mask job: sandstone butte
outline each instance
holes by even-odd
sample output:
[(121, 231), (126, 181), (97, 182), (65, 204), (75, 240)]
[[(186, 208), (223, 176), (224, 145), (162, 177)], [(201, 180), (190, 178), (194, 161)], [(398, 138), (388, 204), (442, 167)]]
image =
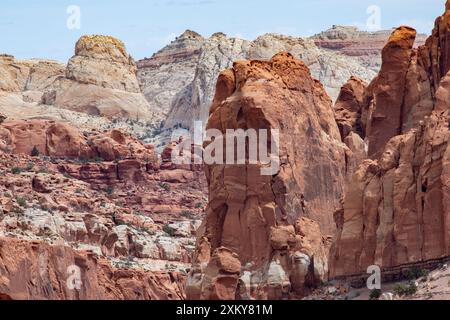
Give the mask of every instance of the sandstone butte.
[(321, 234), (332, 234), (334, 229), (331, 212), (338, 205), (343, 191), (345, 152), (335, 120), (331, 101), (320, 82), (313, 79), (307, 66), (288, 53), (280, 53), (268, 61), (243, 61), (235, 62), (232, 69), (222, 72), (218, 79), (216, 92), (207, 127), (217, 129), (224, 133), (226, 129), (278, 129), (280, 133), (280, 170), (272, 176), (263, 176), (260, 171), (262, 164), (206, 166), (206, 173), (209, 184), (209, 204), (198, 242), (197, 263), (191, 272), (187, 290), (189, 298), (213, 299), (238, 297), (242, 298), (279, 299), (304, 294), (307, 286), (325, 279), (327, 274), (327, 251), (328, 239)]

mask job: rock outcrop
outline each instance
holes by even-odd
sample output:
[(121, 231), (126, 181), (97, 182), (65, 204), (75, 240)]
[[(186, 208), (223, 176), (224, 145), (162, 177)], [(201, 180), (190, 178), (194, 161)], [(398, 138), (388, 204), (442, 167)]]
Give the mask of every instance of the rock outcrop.
[(0, 128), (0, 140), (4, 140), (5, 146), (4, 151), (19, 154), (31, 155), (33, 151), (40, 155), (58, 158), (93, 159), (102, 159), (102, 161), (108, 161), (121, 160), (133, 158), (142, 161), (153, 162), (157, 161), (157, 157), (152, 146), (144, 145), (135, 138), (119, 130), (114, 130), (108, 133), (98, 133), (92, 132), (83, 134), (76, 128), (68, 123), (38, 120), (14, 120), (5, 122)]
[(369, 156), (374, 159), (380, 156), (389, 140), (395, 136), (406, 133), (410, 130), (418, 126), (420, 122), (434, 110), (436, 105), (436, 92), (440, 86), (441, 81), (450, 69), (447, 39), (450, 32), (448, 25), (450, 18), (448, 10), (444, 15), (438, 18), (432, 34), (421, 47), (414, 48), (414, 43), (416, 36), (416, 31), (408, 27), (400, 27), (394, 30), (382, 52), (383, 60), (382, 66), (379, 74), (371, 83), (366, 91), (365, 104), (363, 108), (363, 128), (369, 144)]
[(64, 245), (52, 246), (40, 241), (24, 241), (8, 238), (0, 238), (0, 300), (176, 300), (180, 300), (184, 298), (182, 283), (183, 283), (183, 276), (176, 272), (170, 273), (155, 272), (140, 270), (128, 270), (114, 267), (106, 260), (91, 252), (84, 252), (76, 251)]
[(345, 195), (343, 209), (336, 214), (336, 221), (338, 225), (338, 233), (330, 264), (330, 276), (332, 277), (365, 273), (368, 266), (375, 265), (386, 268), (450, 256), (448, 220), (450, 213), (450, 204), (448, 195), (450, 190), (449, 162), (450, 146), (449, 115), (448, 111), (441, 113), (435, 113), (415, 129), (406, 134), (393, 138), (378, 161), (366, 160), (348, 185), (348, 189)]
[[(311, 38), (318, 47), (340, 53), (341, 54), (352, 57), (358, 61), (363, 65), (377, 73), (380, 69), (382, 60), (381, 55), (382, 50), (389, 38), (392, 31), (390, 30), (384, 30), (372, 32), (362, 31), (356, 27), (350, 26), (343, 26), (335, 25), (331, 28), (313, 36)], [(428, 36), (418, 33), (415, 46), (417, 47), (424, 44)]]
[(449, 110), (450, 64), (448, 60), (448, 42), (450, 14), (450, 2), (447, 1), (445, 14), (437, 19), (433, 32), (424, 45), (416, 49), (412, 48), (416, 31), (407, 27), (400, 27), (393, 32), (383, 52), (383, 65), (379, 74), (367, 88), (361, 121), (372, 160), (365, 160), (348, 184), (342, 207), (335, 215), (338, 231), (330, 259), (330, 277), (338, 277), (365, 273), (368, 266), (376, 264), (383, 268), (389, 268), (420, 263), (449, 256), (448, 219), (450, 215), (449, 192), (449, 157), (450, 151)]
[(335, 111), (335, 117), (343, 140), (352, 132), (356, 133), (363, 139), (365, 135), (363, 131), (361, 121), (365, 95), (364, 96), (367, 85), (363, 80), (352, 76), (349, 81), (342, 87), (334, 107)]
[(213, 34), (210, 38), (204, 38), (191, 31), (187, 31), (173, 42), (150, 58), (138, 62), (138, 78), (142, 88), (153, 109), (161, 110), (159, 120), (164, 122), (164, 128), (168, 130), (179, 127), (191, 129), (195, 119), (206, 123), (214, 94), (216, 79), (221, 71), (231, 67), (234, 61), (245, 59), (262, 59), (269, 60), (272, 56), (281, 51), (289, 52), (306, 63), (315, 77), (323, 83), (327, 91), (333, 98), (337, 97), (340, 88), (353, 74), (369, 82), (375, 76), (376, 72), (365, 67), (351, 57), (338, 54), (318, 48), (312, 40), (292, 37), (275, 34), (268, 34), (261, 36), (254, 41), (228, 37), (222, 33)]
[[(201, 222), (206, 201), (206, 184), (203, 173), (168, 162), (159, 163), (154, 148), (117, 129), (109, 132), (81, 131), (67, 123), (37, 120), (11, 120), (0, 124), (0, 244), (0, 297), (15, 299), (181, 299), (185, 297), (184, 284), (194, 249), (195, 233)], [(66, 269), (71, 264), (81, 268), (82, 289), (73, 291), (64, 284), (70, 275)], [(53, 287), (47, 288), (49, 276)]]
[(148, 104), (140, 90), (136, 75), (137, 71), (136, 65), (132, 58), (128, 55), (122, 42), (112, 37), (106, 36), (83, 36), (78, 41), (75, 48), (75, 56), (70, 59), (67, 66), (65, 78), (58, 79), (53, 88), (45, 92), (42, 101), (45, 104), (98, 116), (104, 116), (108, 118), (129, 118), (138, 120), (151, 118), (150, 109)]
[[(327, 238), (321, 235), (333, 232), (331, 213), (338, 206), (342, 190), (345, 163), (344, 149), (329, 98), (319, 81), (313, 79), (307, 66), (288, 53), (276, 54), (270, 61), (242, 61), (234, 63), (233, 69), (222, 72), (217, 82), (217, 89), (207, 128), (214, 128), (223, 133), (228, 129), (278, 129), (280, 134), (279, 149), (280, 168), (272, 175), (262, 175), (263, 164), (231, 165), (209, 165), (206, 169), (209, 186), (209, 202), (206, 219), (197, 243), (197, 263), (190, 275), (188, 289), (193, 298), (250, 297), (275, 299), (304, 294), (308, 287), (327, 277)], [(232, 260), (232, 273), (218, 263), (221, 259)], [(277, 144), (272, 137), (267, 144)]]

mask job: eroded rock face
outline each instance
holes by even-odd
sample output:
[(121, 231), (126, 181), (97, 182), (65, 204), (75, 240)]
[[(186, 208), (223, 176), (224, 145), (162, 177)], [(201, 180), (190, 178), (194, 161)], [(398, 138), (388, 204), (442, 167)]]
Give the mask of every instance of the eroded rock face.
[[(381, 51), (390, 37), (391, 31), (389, 30), (385, 30), (370, 32), (358, 30), (357, 27), (333, 25), (333, 27), (325, 31), (315, 35), (311, 38), (318, 47), (334, 51), (358, 60), (365, 66), (376, 72), (380, 70), (382, 60), (381, 55)], [(419, 33), (416, 40), (416, 47), (424, 44), (428, 36)]]
[(51, 121), (35, 120), (14, 120), (3, 123), (0, 129), (0, 139), (5, 142), (4, 151), (8, 151), (13, 153), (31, 155), (36, 148), (36, 155), (64, 158), (93, 159), (100, 159), (104, 161), (125, 160), (123, 159), (131, 158), (149, 162), (155, 162), (156, 155), (152, 146), (144, 145), (135, 138), (119, 130), (113, 130), (108, 133), (91, 132), (84, 134), (69, 123)]
[(106, 88), (116, 89), (130, 92), (139, 93), (140, 91), (136, 76), (137, 68), (133, 60), (127, 53), (124, 44), (120, 41), (112, 37), (100, 36), (83, 36), (77, 42), (75, 48), (75, 56), (70, 59), (67, 66), (66, 74), (67, 78), (85, 84), (92, 84)]
[(450, 69), (448, 54), (448, 45), (446, 40), (450, 31), (448, 26), (450, 15), (448, 9), (445, 14), (437, 19), (432, 34), (427, 40), (425, 44), (415, 49), (414, 42), (416, 35), (416, 31), (408, 27), (400, 27), (395, 30), (383, 50), (383, 61), (381, 71), (368, 87), (363, 108), (363, 125), (369, 145), (369, 156), (374, 159), (378, 158), (382, 153), (388, 141), (396, 135), (403, 134), (414, 128), (436, 108), (436, 92), (440, 86), (440, 82)]
[[(127, 270), (114, 267), (106, 260), (92, 253), (76, 251), (64, 245), (52, 246), (40, 241), (24, 241), (8, 238), (0, 238), (0, 298), (10, 300), (171, 300), (184, 298), (182, 285), (183, 281), (183, 276), (175, 272), (170, 274), (139, 270)], [(74, 272), (73, 266), (78, 266), (80, 274)]]
[[(280, 133), (280, 168), (273, 176), (261, 175), (262, 164), (234, 165), (212, 165), (206, 167), (210, 199), (203, 231), (198, 240), (197, 260), (199, 264), (190, 275), (193, 283), (202, 283), (196, 292), (201, 292), (200, 297), (209, 298), (216, 289), (210, 290), (211, 282), (208, 277), (200, 281), (203, 266), (210, 271), (211, 262), (210, 257), (217, 254), (216, 249), (224, 247), (236, 254), (242, 266), (238, 289), (236, 289), (236, 277), (227, 278), (228, 290), (241, 292), (239, 296), (277, 299), (294, 294), (302, 294), (307, 287), (326, 277), (326, 239), (322, 237), (321, 229), (325, 234), (333, 231), (330, 212), (338, 205), (342, 190), (344, 170), (344, 149), (334, 117), (330, 99), (319, 82), (311, 78), (309, 70), (305, 64), (288, 53), (280, 53), (268, 61), (241, 61), (235, 63), (232, 70), (225, 71), (219, 76), (216, 93), (207, 128), (214, 128), (224, 133), (228, 129), (278, 129)], [(301, 224), (307, 221), (308, 228), (314, 228), (314, 232), (304, 232)], [(304, 242), (314, 243), (308, 251)], [(214, 277), (221, 278), (220, 272), (213, 271)], [(249, 277), (252, 281), (242, 280)]]
[(330, 270), (331, 277), (364, 273), (369, 265), (378, 265), (382, 267), (391, 267), (449, 256), (448, 226), (447, 222), (450, 214), (449, 191), (449, 159), (450, 149), (449, 144), (450, 136), (448, 111), (440, 113), (434, 113), (421, 125), (406, 134), (393, 138), (388, 144), (380, 160), (366, 160), (348, 185), (348, 189), (345, 195), (343, 209), (337, 214), (338, 234), (331, 257)]
[(135, 62), (127, 53), (124, 45), (121, 41), (109, 36), (83, 36), (78, 41), (75, 48), (75, 56), (70, 59), (65, 70), (65, 76), (58, 79), (50, 89), (46, 90), (42, 98), (42, 103), (74, 111), (81, 112), (96, 116), (104, 116), (111, 119), (116, 118), (129, 118), (137, 120), (147, 120), (151, 117), (149, 105), (142, 94), (136, 77), (137, 69)]
[(64, 76), (64, 66), (56, 61), (44, 60), (16, 60), (13, 56), (5, 55), (0, 55), (0, 73), (1, 77), (0, 84), (0, 92), (28, 92), (42, 91), (49, 86), (59, 77)]
[(365, 138), (369, 145), (369, 155), (373, 159), (364, 161), (347, 185), (342, 208), (334, 214), (338, 230), (330, 258), (330, 277), (364, 274), (369, 265), (379, 265), (382, 269), (423, 262), (449, 256), (448, 224), (449, 210), (449, 142), (450, 138), (449, 123), (449, 107), (450, 67), (448, 63), (448, 46), (444, 39), (448, 38), (450, 13), (450, 2), (447, 1), (445, 14), (437, 19), (435, 28), (424, 46), (413, 49), (415, 31), (406, 27), (400, 27), (393, 32), (383, 52), (383, 66), (379, 74), (366, 90), (366, 103), (363, 108), (361, 121), (366, 134)]
[[(206, 203), (206, 184), (203, 172), (169, 162), (159, 163), (153, 148), (118, 130), (107, 132), (81, 131), (67, 123), (37, 120), (29, 121), (5, 121), (0, 127), (0, 239), (0, 297), (14, 299), (181, 299), (185, 297), (184, 285), (195, 247), (195, 233), (200, 225)], [(81, 267), (81, 290), (71, 290), (65, 284), (69, 276), (67, 268), (73, 265)]]
[(358, 134), (361, 138), (365, 137), (362, 127), (361, 119), (365, 96), (364, 96), (367, 85), (363, 80), (352, 76), (347, 83), (342, 87), (334, 107), (336, 120), (343, 140), (352, 132)]
[[(200, 120), (206, 123), (214, 96), (215, 86), (218, 75), (223, 70), (231, 67), (234, 61), (245, 59), (263, 59), (268, 60), (274, 55), (282, 51), (289, 52), (306, 63), (315, 77), (323, 83), (329, 95), (336, 98), (342, 85), (353, 75), (369, 81), (375, 76), (375, 72), (364, 66), (351, 57), (341, 55), (318, 48), (311, 39), (297, 38), (275, 34), (266, 34), (253, 41), (227, 37), (224, 33), (217, 33), (206, 39), (193, 31), (187, 31), (172, 43), (161, 50), (152, 57), (138, 62), (138, 76), (142, 89), (153, 108), (162, 111), (155, 119), (159, 121), (164, 121), (164, 128), (168, 130), (181, 126), (188, 129), (192, 128), (194, 120)], [(172, 72), (179, 69), (183, 72)]]
[(402, 115), (406, 86), (406, 77), (410, 64), (416, 33), (414, 29), (407, 27), (400, 27), (393, 32), (382, 52), (383, 63), (379, 74), (369, 87), (372, 93), (374, 103), (373, 110), (371, 117), (370, 131), (368, 132), (369, 140), (369, 155), (375, 157), (392, 137), (402, 133)]

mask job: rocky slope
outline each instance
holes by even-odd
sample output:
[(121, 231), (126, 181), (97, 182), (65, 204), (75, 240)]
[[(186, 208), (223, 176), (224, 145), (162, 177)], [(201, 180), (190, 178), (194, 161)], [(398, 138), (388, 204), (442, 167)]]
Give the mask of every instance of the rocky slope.
[(450, 204), (448, 198), (450, 182), (449, 174), (449, 97), (450, 71), (448, 39), (449, 35), (450, 4), (447, 0), (445, 14), (437, 19), (434, 30), (424, 45), (414, 50), (415, 29), (400, 27), (393, 32), (382, 52), (383, 62), (380, 73), (365, 90), (365, 102), (362, 107), (363, 138), (368, 142), (370, 160), (366, 160), (359, 168), (349, 184), (344, 197), (343, 208), (336, 213), (338, 233), (331, 255), (330, 266), (330, 276), (335, 277), (353, 275), (365, 273), (367, 266), (376, 264), (383, 268), (397, 268), (403, 265), (424, 263), (449, 256), (448, 220)]
[[(37, 120), (4, 121), (0, 126), (0, 257), (0, 297), (15, 299), (184, 299), (184, 283), (187, 269), (190, 265), (195, 242), (195, 232), (200, 223), (205, 202), (205, 182), (202, 174), (190, 167), (179, 167), (167, 161), (159, 162), (153, 148), (118, 130), (108, 132), (80, 131), (67, 123)], [(65, 285), (70, 275), (66, 269), (74, 265), (81, 269), (79, 291)]]
[(369, 81), (377, 74), (351, 57), (342, 55), (326, 50), (321, 49), (315, 45), (313, 40), (291, 37), (275, 34), (266, 34), (253, 41), (231, 38), (222, 33), (217, 33), (208, 38), (204, 38), (191, 31), (187, 31), (173, 42), (150, 58), (138, 62), (138, 78), (143, 91), (154, 109), (163, 111), (159, 120), (164, 122), (164, 128), (168, 130), (178, 127), (191, 128), (194, 120), (200, 120), (206, 123), (209, 112), (209, 108), (213, 100), (216, 80), (221, 71), (231, 67), (234, 61), (248, 59), (263, 59), (267, 60), (280, 51), (286, 51), (303, 60), (309, 67), (314, 77), (321, 81), (330, 95), (336, 99), (340, 88), (350, 76), (354, 75)]
[[(223, 133), (228, 129), (276, 129), (280, 131), (279, 146), (280, 167), (270, 175), (262, 175), (263, 163), (240, 165), (207, 165), (206, 170), (209, 186), (209, 203), (205, 220), (198, 242), (197, 263), (189, 276), (188, 297), (197, 299), (240, 298), (279, 299), (304, 294), (311, 285), (327, 278), (327, 238), (321, 234), (332, 234), (334, 228), (330, 212), (339, 205), (344, 177), (344, 149), (334, 117), (331, 101), (320, 82), (313, 79), (307, 66), (288, 53), (280, 53), (268, 61), (247, 61), (235, 62), (232, 69), (222, 72), (217, 82), (217, 89), (207, 127), (217, 129)], [(268, 144), (279, 144), (272, 136)]]

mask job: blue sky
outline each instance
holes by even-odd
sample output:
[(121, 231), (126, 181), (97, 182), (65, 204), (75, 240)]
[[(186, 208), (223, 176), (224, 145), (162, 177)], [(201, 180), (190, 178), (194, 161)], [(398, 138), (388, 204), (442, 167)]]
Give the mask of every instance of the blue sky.
[[(435, 18), (444, 11), (445, 0), (277, 0), (92, 0), (0, 0), (0, 53), (8, 53), (20, 58), (47, 58), (65, 61), (72, 56), (76, 40), (83, 34), (105, 34), (117, 37), (124, 41), (129, 52), (137, 59), (150, 56), (186, 29), (191, 29), (206, 36), (219, 31), (231, 36), (253, 39), (259, 35), (268, 32), (275, 32), (298, 36), (311, 35), (326, 29), (335, 24), (364, 26), (369, 16), (366, 11), (369, 5), (377, 5), (381, 10), (381, 25), (384, 30), (403, 24), (411, 25), (420, 31), (429, 34)], [(81, 28), (73, 31), (67, 28), (66, 23), (69, 16), (66, 11), (69, 5), (78, 5), (81, 11)]]

